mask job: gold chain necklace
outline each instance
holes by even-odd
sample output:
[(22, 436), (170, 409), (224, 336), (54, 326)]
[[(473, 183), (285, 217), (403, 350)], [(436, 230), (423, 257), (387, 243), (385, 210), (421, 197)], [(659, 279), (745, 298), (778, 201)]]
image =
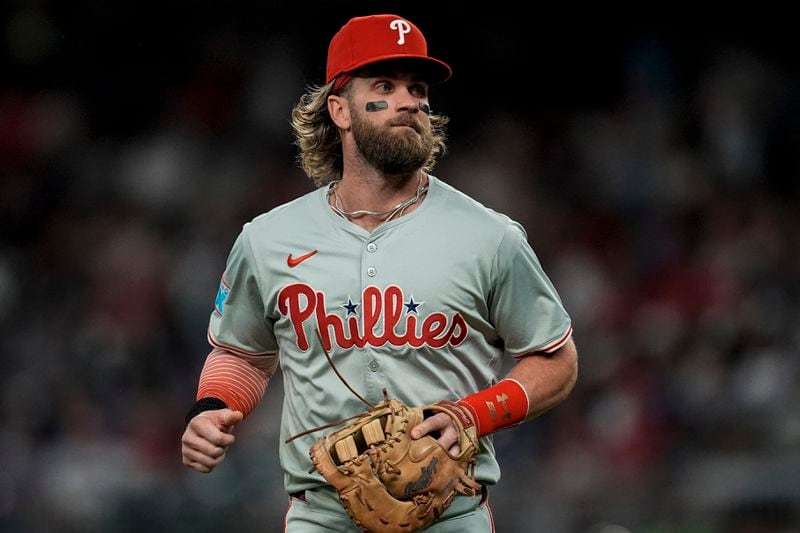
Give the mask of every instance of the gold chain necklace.
[(422, 174), (420, 174), (418, 186), (414, 195), (408, 199), (383, 212), (379, 212), (367, 210), (360, 210), (348, 211), (342, 208), (341, 204), (341, 200), (337, 192), (337, 187), (341, 180), (334, 181), (329, 185), (328, 196), (333, 195), (334, 201), (331, 205), (332, 210), (345, 219), (358, 218), (366, 216), (370, 216), (378, 218), (386, 222), (403, 213), (406, 209), (417, 202), (428, 191), (428, 185), (422, 183)]

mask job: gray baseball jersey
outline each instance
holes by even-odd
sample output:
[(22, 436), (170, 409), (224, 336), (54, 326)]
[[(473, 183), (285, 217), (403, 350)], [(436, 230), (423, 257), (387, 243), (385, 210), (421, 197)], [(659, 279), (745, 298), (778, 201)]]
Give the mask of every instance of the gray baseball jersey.
[[(373, 404), (383, 400), (383, 392), (412, 406), (448, 399), (455, 400), (488, 387), (501, 379), (502, 359), (536, 351), (554, 351), (564, 344), (571, 334), (571, 322), (553, 286), (528, 243), (524, 229), (509, 218), (487, 208), (431, 175), (427, 196), (417, 209), (370, 232), (336, 215), (327, 204), (326, 186), (258, 217), (244, 226), (230, 254), (208, 330), (213, 342), (245, 357), (260, 357), (279, 362), (284, 382), (280, 453), (287, 493), (325, 484), (319, 473), (310, 474), (309, 447), (325, 430), (283, 444), (286, 438), (302, 431), (357, 414), (367, 408), (337, 379), (320, 346), (317, 329), (337, 368), (352, 387)], [(477, 480), (491, 485), (500, 478), (491, 438), (484, 436), (476, 470)]]

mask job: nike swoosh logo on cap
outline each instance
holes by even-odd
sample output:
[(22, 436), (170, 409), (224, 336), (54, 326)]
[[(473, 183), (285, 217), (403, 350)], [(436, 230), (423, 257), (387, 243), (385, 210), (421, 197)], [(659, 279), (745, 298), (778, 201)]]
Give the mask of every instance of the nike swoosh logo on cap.
[(300, 256), (296, 258), (293, 258), (291, 252), (287, 258), (287, 263), (290, 268), (294, 268), (295, 267), (307, 259), (308, 259), (314, 255), (319, 251), (314, 250), (310, 252)]

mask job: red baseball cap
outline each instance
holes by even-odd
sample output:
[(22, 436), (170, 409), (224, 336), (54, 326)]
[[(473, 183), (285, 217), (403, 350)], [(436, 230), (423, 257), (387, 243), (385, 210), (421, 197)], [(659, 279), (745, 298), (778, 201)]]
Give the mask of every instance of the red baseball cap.
[(433, 83), (445, 82), (452, 74), (451, 66), (428, 55), (427, 42), (421, 31), (412, 22), (391, 13), (351, 18), (331, 39), (328, 51), (326, 75), (326, 84), (343, 73), (348, 73), (372, 63), (395, 59), (407, 59), (415, 61), (426, 77), (426, 81)]

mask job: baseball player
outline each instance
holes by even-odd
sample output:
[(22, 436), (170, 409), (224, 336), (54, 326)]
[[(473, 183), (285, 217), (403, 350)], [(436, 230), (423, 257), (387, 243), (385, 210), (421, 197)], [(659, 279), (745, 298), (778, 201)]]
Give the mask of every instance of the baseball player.
[[(182, 442), (183, 464), (192, 469), (208, 473), (221, 462), (234, 439), (234, 427), (255, 409), (279, 364), (284, 382), (280, 458), (290, 503), (285, 526), (290, 533), (359, 531), (320, 474), (310, 472), (309, 449), (318, 436), (311, 434), (284, 444), (290, 436), (360, 413), (365, 407), (341, 382), (324, 355), (326, 349), (340, 374), (369, 402), (379, 403), (384, 392), (411, 406), (446, 400), (456, 401), (477, 426), (481, 447), (474, 475), (484, 488), (499, 482), (500, 471), (492, 443), (492, 433), (524, 422), (555, 406), (569, 394), (577, 377), (577, 357), (570, 318), (517, 222), (486, 207), (431, 174), (436, 158), (445, 151), (444, 117), (431, 111), (428, 88), (451, 77), (449, 65), (428, 55), (426, 39), (413, 23), (393, 14), (351, 18), (332, 39), (328, 49), (326, 84), (308, 89), (292, 113), (301, 164), (318, 189), (245, 223), (230, 252), (210, 319), (208, 339), (212, 347), (200, 376), (196, 403), (189, 412)], [(485, 488), (477, 497), (459, 496), (429, 531), (433, 533), (494, 531)], [(433, 434), (446, 449), (457, 441), (450, 418), (440, 413), (417, 425), (411, 437)], [(507, 357), (516, 360), (507, 376), (500, 373)]]

